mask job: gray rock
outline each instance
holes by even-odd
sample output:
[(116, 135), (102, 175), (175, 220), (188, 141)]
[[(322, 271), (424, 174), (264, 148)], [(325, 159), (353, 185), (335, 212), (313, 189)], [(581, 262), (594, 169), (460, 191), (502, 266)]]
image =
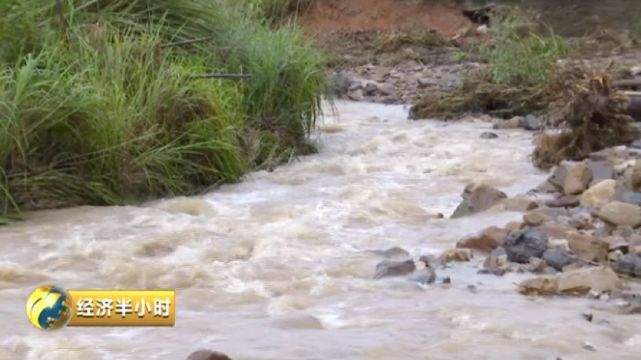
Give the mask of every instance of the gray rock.
[(231, 358), (224, 354), (219, 352), (207, 350), (198, 350), (189, 355), (186, 360), (231, 360)]
[(600, 161), (588, 160), (587, 165), (591, 172), (592, 176), (592, 182), (595, 183), (599, 182), (603, 180), (612, 179), (614, 178), (614, 168), (613, 164), (609, 161)]
[(529, 130), (533, 131), (542, 129), (544, 124), (543, 120), (539, 117), (530, 114), (521, 119), (520, 124), (521, 127), (527, 130)]
[(434, 270), (430, 267), (426, 267), (420, 271), (415, 275), (410, 278), (410, 280), (422, 285), (425, 285), (430, 284), (435, 282), (436, 278), (436, 274)]
[(580, 197), (573, 195), (564, 195), (555, 199), (545, 202), (545, 205), (552, 208), (567, 208), (574, 207), (578, 206), (580, 202)]
[(453, 218), (457, 218), (476, 213), (486, 210), (507, 198), (506, 194), (486, 184), (470, 184), (465, 189), (462, 195), (463, 200), (451, 216)]
[(378, 85), (378, 92), (384, 95), (391, 95), (396, 93), (396, 89), (394, 85), (390, 83), (383, 83)]
[(637, 254), (627, 254), (620, 257), (613, 265), (614, 270), (620, 273), (638, 277), (641, 277), (641, 257)]
[(377, 250), (373, 252), (377, 254), (383, 256), (387, 258), (409, 258), (410, 254), (406, 250), (399, 247), (393, 247), (383, 251)]
[(499, 137), (496, 133), (492, 132), (483, 132), (480, 136), (481, 139), (494, 139)]
[(617, 193), (617, 200), (618, 200), (625, 203), (633, 204), (639, 206), (641, 206), (641, 193), (631, 191), (623, 190)]
[(378, 89), (378, 88), (377, 84), (372, 82), (368, 82), (365, 86), (363, 91), (365, 95), (370, 96), (374, 95)]
[(504, 246), (509, 261), (520, 263), (529, 263), (531, 257), (541, 258), (547, 249), (548, 243), (548, 236), (543, 232), (537, 229), (524, 229), (511, 232), (506, 239)]
[(543, 255), (543, 259), (546, 263), (548, 265), (558, 271), (562, 271), (565, 266), (575, 263), (578, 260), (573, 256), (566, 250), (561, 248), (551, 249), (545, 251)]
[(397, 261), (386, 260), (376, 265), (376, 272), (374, 278), (377, 279), (388, 277), (400, 276), (410, 274), (416, 270), (415, 264), (413, 260)]

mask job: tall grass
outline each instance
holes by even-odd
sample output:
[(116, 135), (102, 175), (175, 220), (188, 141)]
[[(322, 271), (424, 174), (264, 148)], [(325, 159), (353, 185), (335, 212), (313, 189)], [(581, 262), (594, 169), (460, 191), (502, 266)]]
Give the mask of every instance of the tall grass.
[(536, 25), (529, 21), (533, 17), (516, 10), (507, 10), (491, 29), (492, 43), (480, 48), (481, 56), (485, 58), (489, 65), (490, 76), (494, 83), (502, 85), (532, 85), (549, 83), (554, 73), (555, 65), (557, 60), (568, 52), (569, 48), (566, 41), (562, 38), (553, 34), (550, 28), (539, 32)]
[[(23, 208), (53, 207), (80, 204), (119, 204), (149, 197), (193, 193), (214, 184), (238, 180), (245, 172), (283, 154), (306, 149), (306, 137), (320, 112), (320, 98), (325, 88), (321, 56), (307, 45), (292, 26), (275, 30), (236, 11), (211, 1), (146, 0), (66, 1), (63, 8), (64, 23), (50, 1), (22, 0), (8, 5), (0, 1), (0, 8), (15, 12), (1, 20), (0, 77), (0, 213), (7, 214)], [(212, 71), (250, 74), (251, 78), (241, 81), (219, 80), (198, 76)], [(202, 39), (188, 46), (170, 45), (178, 40)], [(20, 38), (17, 28), (40, 29)]]

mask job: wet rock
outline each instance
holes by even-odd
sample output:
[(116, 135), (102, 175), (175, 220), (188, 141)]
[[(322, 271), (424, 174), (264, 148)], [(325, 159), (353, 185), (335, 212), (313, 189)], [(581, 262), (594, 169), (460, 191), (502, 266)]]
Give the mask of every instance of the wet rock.
[(472, 249), (482, 251), (489, 252), (503, 245), (505, 239), (509, 232), (508, 230), (492, 226), (475, 235), (462, 239), (457, 243), (457, 247), (460, 248)]
[(519, 126), (525, 129), (533, 131), (540, 130), (542, 129), (544, 124), (543, 120), (539, 117), (530, 114), (521, 119)]
[(540, 258), (548, 247), (548, 236), (543, 232), (535, 228), (536, 229), (525, 229), (511, 232), (507, 237), (504, 244), (504, 247), (509, 261), (520, 263), (528, 263), (531, 257)]
[(539, 226), (546, 222), (550, 220), (550, 219), (547, 215), (542, 212), (538, 211), (530, 211), (523, 216), (524, 223), (529, 226), (533, 226), (534, 227)]
[(583, 313), (582, 316), (586, 321), (591, 322), (593, 321), (593, 314), (591, 313)]
[(386, 82), (386, 83), (379, 84), (378, 87), (377, 91), (381, 94), (384, 95), (392, 95), (396, 93), (396, 90), (394, 85)]
[(641, 207), (631, 204), (615, 201), (607, 204), (602, 207), (597, 214), (599, 218), (609, 223), (616, 225), (627, 225), (637, 228), (641, 223)]
[(641, 161), (636, 160), (633, 166), (625, 170), (623, 178), (625, 183), (626, 187), (634, 191), (641, 191)]
[(517, 116), (507, 120), (498, 120), (493, 126), (494, 129), (515, 129), (519, 128), (523, 118), (522, 116)]
[(398, 261), (386, 260), (376, 265), (376, 272), (374, 278), (377, 279), (388, 277), (392, 277), (406, 275), (411, 273), (415, 271), (416, 267), (413, 260)]
[(576, 258), (566, 250), (562, 248), (557, 248), (555, 249), (550, 249), (545, 251), (543, 255), (543, 259), (546, 263), (548, 265), (558, 271), (563, 271), (563, 268), (576, 262), (578, 262)]
[(599, 182), (593, 185), (582, 194), (580, 198), (580, 202), (582, 206), (584, 206), (597, 209), (611, 202), (615, 199), (617, 192), (617, 182), (612, 179), (608, 179)]
[(633, 204), (639, 206), (641, 206), (641, 193), (637, 192), (630, 191), (623, 189), (625, 190), (622, 190), (618, 191), (616, 199), (620, 201), (626, 203)]
[(410, 280), (415, 282), (421, 285), (425, 285), (430, 284), (435, 282), (436, 278), (436, 274), (434, 270), (430, 267), (425, 267), (425, 268), (418, 271), (417, 274), (412, 276)]
[(418, 261), (423, 263), (425, 266), (426, 267), (434, 267), (438, 265), (438, 259), (433, 255), (421, 255)]
[(564, 195), (555, 199), (545, 202), (546, 206), (554, 208), (566, 208), (575, 207), (579, 205), (580, 201), (579, 197), (572, 195)]
[(186, 360), (231, 360), (231, 358), (224, 354), (219, 352), (207, 350), (199, 350), (195, 352), (194, 352), (188, 356)]
[(502, 200), (507, 198), (506, 194), (486, 184), (470, 184), (465, 189), (462, 195), (463, 200), (451, 216), (453, 218), (457, 218), (476, 213), (486, 210), (500, 202)]
[(499, 137), (496, 133), (492, 132), (483, 132), (480, 136), (481, 139), (494, 139)]
[(503, 200), (500, 204), (503, 210), (507, 211), (524, 212), (532, 210), (538, 208), (539, 206), (537, 202), (529, 198), (521, 196), (514, 197)]
[(459, 248), (457, 249), (451, 249), (447, 250), (441, 255), (440, 259), (443, 264), (446, 264), (452, 262), (465, 262), (470, 261), (473, 256), (472, 250), (468, 249)]
[(619, 257), (615, 263), (613, 264), (613, 268), (618, 272), (624, 274), (632, 276), (641, 277), (641, 255), (631, 253)]
[(360, 101), (364, 100), (364, 96), (363, 91), (362, 89), (357, 89), (353, 90), (350, 90), (347, 95), (350, 100), (356, 101)]
[(612, 292), (622, 287), (622, 282), (611, 268), (602, 266), (600, 267), (594, 267), (582, 268), (566, 272), (559, 275), (559, 279), (558, 288), (560, 293), (584, 295), (591, 291), (599, 293), (606, 292)]
[(609, 248), (608, 242), (596, 237), (590, 235), (571, 232), (568, 235), (568, 244), (570, 249), (581, 259), (590, 262), (602, 262), (607, 259)]
[(613, 270), (607, 267), (591, 267), (577, 269), (562, 273), (555, 276), (542, 276), (526, 280), (520, 283), (518, 287), (519, 292), (526, 295), (548, 295), (555, 294), (584, 295), (590, 292), (602, 293), (603, 292), (611, 292), (621, 288), (622, 284), (621, 281)]
[(371, 96), (375, 95), (375, 94), (379, 88), (376, 83), (372, 82), (367, 82), (364, 87), (363, 91), (364, 95)]
[(393, 247), (383, 251), (377, 250), (373, 252), (377, 254), (378, 255), (383, 256), (387, 258), (393, 259), (394, 258), (398, 259), (399, 258), (409, 258), (410, 256), (409, 252), (399, 247)]
[(592, 176), (590, 169), (585, 162), (578, 162), (564, 161), (555, 168), (552, 177), (548, 180), (567, 195), (575, 195), (581, 193), (587, 188)]
[(501, 275), (504, 273), (508, 263), (508, 259), (507, 254), (504, 248), (500, 247), (492, 251), (488, 257), (484, 260), (483, 266), (484, 270), (491, 271), (491, 272), (502, 271)]
[(592, 183), (594, 184), (600, 182), (604, 180), (613, 179), (614, 177), (614, 168), (613, 164), (609, 161), (600, 161), (588, 160), (587, 165), (590, 170), (592, 177)]

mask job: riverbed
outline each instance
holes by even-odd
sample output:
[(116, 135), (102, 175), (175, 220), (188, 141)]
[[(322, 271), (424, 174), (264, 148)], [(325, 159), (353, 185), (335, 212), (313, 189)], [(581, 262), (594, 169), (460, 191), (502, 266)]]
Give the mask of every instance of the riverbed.
[[(617, 315), (595, 300), (580, 298), (529, 298), (515, 292), (515, 283), (533, 275), (509, 273), (502, 277), (476, 274), (481, 255), (469, 262), (437, 269), (437, 283), (424, 286), (403, 277), (373, 280), (376, 264), (384, 259), (376, 252), (397, 246), (406, 250), (415, 258), (452, 248), (459, 239), (491, 225), (502, 225), (521, 218), (521, 213), (492, 211), (457, 219), (449, 219), (466, 184), (483, 180), (511, 195), (522, 194), (541, 183), (547, 175), (531, 166), (532, 134), (521, 130), (491, 130), (491, 123), (471, 120), (459, 122), (408, 121), (404, 106), (339, 102), (326, 108), (326, 116), (314, 137), (319, 153), (299, 158), (270, 172), (255, 172), (236, 184), (225, 185), (201, 196), (166, 199), (134, 206), (110, 207), (83, 207), (30, 213), (25, 220), (0, 229), (0, 359), (184, 359), (189, 353), (202, 348), (221, 351), (236, 359), (437, 359), (476, 358), (570, 359), (637, 358), (641, 350), (641, 336), (637, 316)], [(65, 288), (176, 288), (178, 316), (175, 328), (69, 328), (45, 333), (31, 327), (24, 314), (24, 302), (35, 286), (49, 282)], [(498, 133), (497, 139), (484, 139), (479, 136), (488, 130)], [(594, 322), (587, 322), (581, 314), (594, 313)], [(440, 283), (449, 276), (452, 284)]]

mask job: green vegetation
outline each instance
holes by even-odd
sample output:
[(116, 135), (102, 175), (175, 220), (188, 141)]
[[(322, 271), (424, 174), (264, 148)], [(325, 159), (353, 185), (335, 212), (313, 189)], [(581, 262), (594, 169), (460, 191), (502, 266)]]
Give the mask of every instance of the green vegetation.
[[(307, 44), (291, 26), (273, 29), (236, 8), (204, 0), (111, 0), (61, 1), (61, 7), (56, 7), (56, 1), (32, 0), (0, 1), (0, 116), (0, 214), (8, 215), (21, 209), (66, 206), (78, 204), (120, 204), (152, 197), (193, 193), (222, 182), (236, 181), (250, 169), (271, 165), (296, 153), (308, 152), (307, 136), (319, 114), (321, 96), (326, 89), (322, 57)], [(214, 73), (243, 74), (242, 78), (222, 79), (206, 75)]]
[(557, 60), (568, 52), (569, 48), (565, 40), (555, 35), (548, 29), (549, 34), (539, 35), (535, 30), (536, 25), (529, 23), (527, 19), (531, 17), (512, 11), (506, 14), (498, 21), (496, 26), (491, 28), (492, 43), (481, 47), (480, 54), (488, 63), (491, 79), (495, 84), (510, 85), (537, 85), (549, 83), (554, 74), (555, 64)]
[(569, 48), (564, 39), (552, 34), (550, 30), (539, 30), (537, 25), (526, 20), (535, 17), (509, 8), (499, 13), (491, 30), (492, 42), (478, 47), (468, 47), (469, 53), (458, 53), (454, 55), (459, 58), (478, 57), (488, 64), (485, 68), (467, 74), (459, 88), (450, 92), (432, 92), (424, 94), (411, 111), (411, 118), (416, 119), (433, 117), (440, 118), (453, 118), (469, 112), (483, 112), (506, 118), (518, 115), (525, 115), (546, 109), (550, 101), (564, 80), (557, 66), (557, 60), (569, 52)]

